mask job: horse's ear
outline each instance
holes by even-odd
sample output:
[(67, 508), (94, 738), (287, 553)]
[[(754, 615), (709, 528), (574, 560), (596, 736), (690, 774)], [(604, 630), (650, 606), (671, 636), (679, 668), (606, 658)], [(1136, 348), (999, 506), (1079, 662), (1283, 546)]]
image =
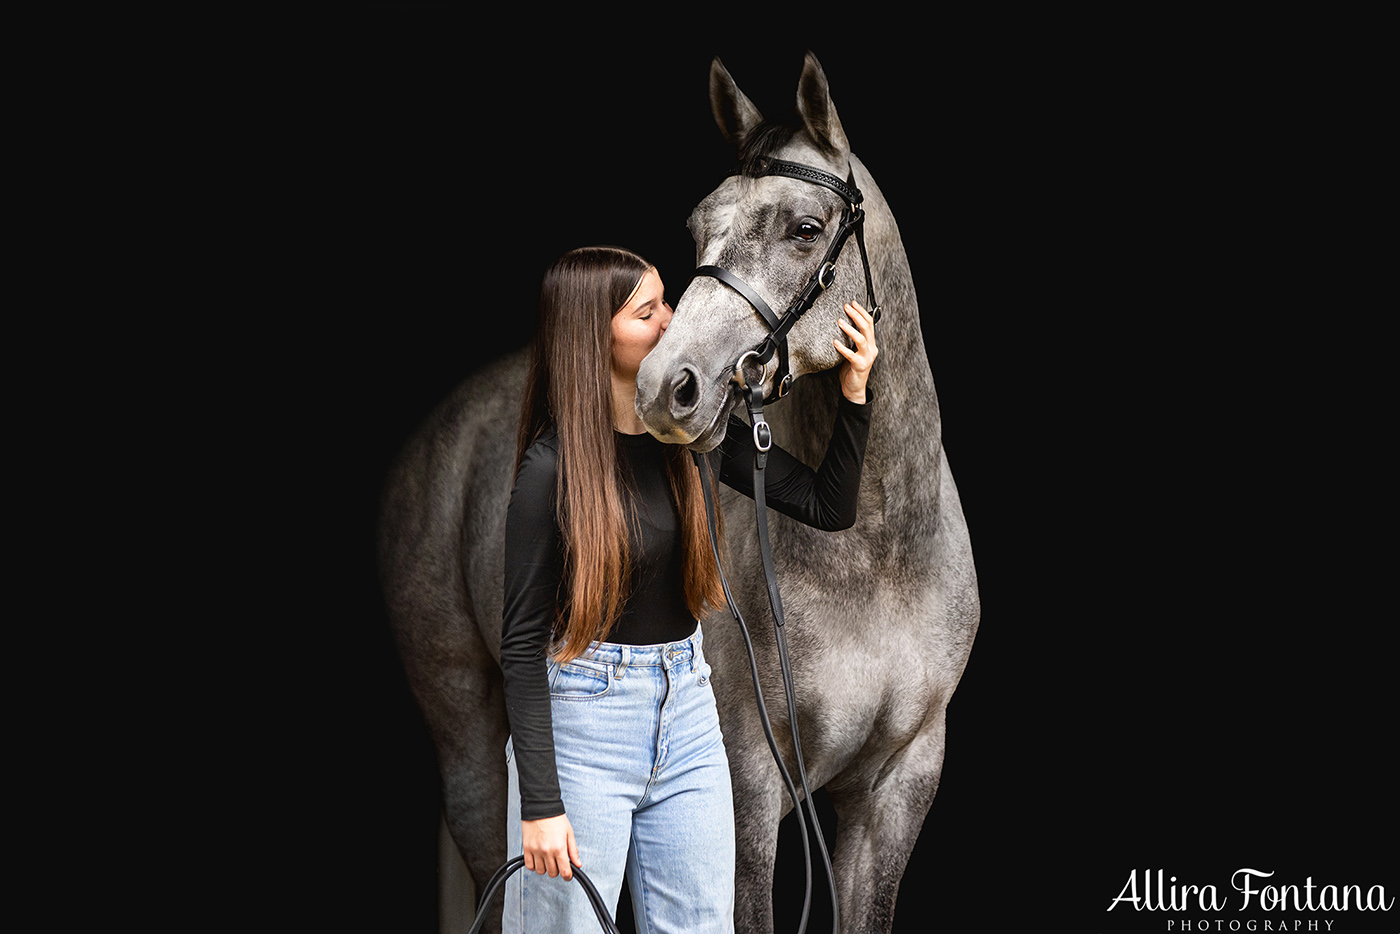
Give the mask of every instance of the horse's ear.
[(722, 134), (726, 140), (737, 147), (741, 146), (750, 133), (764, 121), (762, 115), (756, 107), (739, 88), (718, 57), (711, 63), (709, 89), (712, 112)]
[(843, 155), (849, 152), (849, 144), (830, 96), (827, 79), (821, 66), (814, 54), (808, 50), (805, 57), (797, 95), (797, 108), (810, 135), (820, 148), (833, 155)]

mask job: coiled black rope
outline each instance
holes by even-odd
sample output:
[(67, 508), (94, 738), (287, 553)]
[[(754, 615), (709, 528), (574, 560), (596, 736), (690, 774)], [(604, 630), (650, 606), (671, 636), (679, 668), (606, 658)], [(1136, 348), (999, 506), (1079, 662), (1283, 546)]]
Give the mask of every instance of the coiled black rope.
[[(509, 860), (493, 874), (477, 904), (474, 921), (468, 934), (479, 934), (486, 918), (484, 909), (508, 877), (525, 865), (524, 855)], [(592, 882), (581, 869), (574, 867), (572, 871), (573, 878), (582, 886), (605, 934), (621, 934), (600, 894)]]

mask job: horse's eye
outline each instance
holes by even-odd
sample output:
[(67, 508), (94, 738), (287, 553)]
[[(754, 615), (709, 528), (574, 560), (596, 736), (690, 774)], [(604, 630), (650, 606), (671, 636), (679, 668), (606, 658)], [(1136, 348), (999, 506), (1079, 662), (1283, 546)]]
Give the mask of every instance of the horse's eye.
[(812, 242), (821, 232), (821, 227), (813, 223), (804, 221), (797, 226), (794, 236), (804, 241)]

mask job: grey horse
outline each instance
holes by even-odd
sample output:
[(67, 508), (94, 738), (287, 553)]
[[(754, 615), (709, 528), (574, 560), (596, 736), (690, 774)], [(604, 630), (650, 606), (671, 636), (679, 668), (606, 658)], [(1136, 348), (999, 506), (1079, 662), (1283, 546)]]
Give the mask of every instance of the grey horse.
[[(819, 63), (808, 54), (798, 86), (799, 127), (769, 125), (716, 58), (710, 69), (710, 102), (721, 131), (743, 157), (770, 156), (813, 166), (844, 178), (851, 169), (865, 198), (865, 234), (881, 316), (878, 333), (880, 355), (870, 377), (872, 417), (856, 525), (840, 533), (820, 532), (770, 512), (773, 555), (784, 599), (809, 787), (826, 787), (840, 823), (833, 853), (844, 932), (890, 932), (900, 880), (937, 788), (944, 754), (946, 708), (964, 670), (980, 615), (973, 559), (959, 498), (941, 442), (940, 416), (910, 272), (893, 215), (863, 163), (851, 153)], [(447, 830), (462, 858), (444, 850), (444, 929), (470, 896), (504, 860), (507, 727), (499, 666), (504, 526), (526, 357), (516, 353), (476, 373), (436, 409), (390, 470), (381, 512), (381, 580), (407, 675), (437, 748)], [(728, 378), (736, 359), (765, 334), (759, 315), (737, 294), (715, 279), (696, 278), (679, 301), (673, 322), (638, 374), (637, 412), (657, 437), (703, 451), (718, 445), (738, 396)], [(735, 790), (737, 843), (736, 930), (766, 934), (773, 930), (772, 887), (780, 819), (792, 806), (760, 729), (741, 635), (726, 612), (703, 622)], [(747, 281), (777, 310), (810, 273), (814, 258), (791, 233), (801, 223), (833, 228), (842, 204), (832, 191), (791, 179), (731, 177), (701, 202), (688, 221), (701, 263), (720, 263)], [(838, 400), (833, 346), (843, 301), (864, 290), (860, 258), (853, 239), (838, 261), (837, 287), (823, 295), (790, 334), (791, 369), (799, 378), (789, 396), (765, 409), (778, 443), (811, 465), (821, 460)], [(727, 489), (721, 495), (726, 531), (725, 562), (734, 596), (749, 620), (773, 729), (791, 769), (793, 762), (773, 634), (766, 629), (767, 607), (751, 501)], [(500, 930), (498, 897), (486, 928)]]

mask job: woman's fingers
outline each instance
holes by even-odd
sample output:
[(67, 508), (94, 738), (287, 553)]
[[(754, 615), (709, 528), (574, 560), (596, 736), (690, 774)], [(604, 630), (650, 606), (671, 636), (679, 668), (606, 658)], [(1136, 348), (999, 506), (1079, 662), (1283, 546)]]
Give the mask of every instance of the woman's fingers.
[(858, 302), (845, 302), (844, 310), (851, 321), (841, 320), (839, 324), (854, 346), (854, 352), (848, 352), (838, 341), (834, 343), (846, 358), (855, 366), (861, 369), (869, 368), (878, 352), (874, 336), (874, 319)]
[(549, 863), (549, 873), (551, 879), (563, 875), (565, 880), (574, 878), (574, 869), (567, 864), (570, 859), (567, 840), (561, 839), (546, 851), (546, 859)]
[[(867, 312), (856, 302), (847, 302), (844, 307), (847, 316), (854, 322), (860, 334), (865, 338), (873, 340), (875, 323), (872, 316)], [(843, 326), (848, 323), (844, 320), (840, 322)]]
[(875, 321), (872, 315), (867, 311), (857, 302), (848, 303), (849, 313), (854, 320), (856, 320), (862, 333), (873, 339), (874, 333)]
[(576, 839), (572, 826), (566, 819), (563, 828), (564, 832), (559, 843), (558, 854), (558, 864), (561, 873), (566, 880), (573, 880), (573, 865), (581, 865)]
[(526, 870), (555, 877), (562, 875), (567, 881), (573, 878), (571, 863), (581, 866), (577, 843), (570, 823), (564, 814), (551, 818), (522, 822), (522, 847)]
[(839, 368), (842, 391), (846, 398), (858, 404), (864, 404), (868, 398), (865, 388), (867, 379), (878, 351), (875, 339), (873, 317), (857, 302), (851, 301), (844, 304), (845, 317), (839, 321), (845, 340), (833, 340), (833, 346), (847, 361)]
[(581, 867), (582, 865), (575, 836), (570, 828), (567, 838), (567, 844), (570, 858), (574, 865)]
[(846, 304), (848, 309), (854, 309), (858, 314), (859, 318), (862, 322), (862, 328), (864, 329), (867, 324), (872, 330), (875, 323), (872, 314), (865, 309), (859, 302), (854, 300)]
[(571, 835), (567, 843), (551, 849), (527, 850), (524, 853), (526, 869), (552, 878), (562, 876), (566, 880), (571, 880), (573, 875), (573, 866), (582, 866), (575, 839)]
[(555, 851), (552, 855), (554, 866), (554, 871), (551, 876), (562, 876), (566, 881), (572, 879), (572, 873), (567, 854), (562, 845), (559, 850)]

